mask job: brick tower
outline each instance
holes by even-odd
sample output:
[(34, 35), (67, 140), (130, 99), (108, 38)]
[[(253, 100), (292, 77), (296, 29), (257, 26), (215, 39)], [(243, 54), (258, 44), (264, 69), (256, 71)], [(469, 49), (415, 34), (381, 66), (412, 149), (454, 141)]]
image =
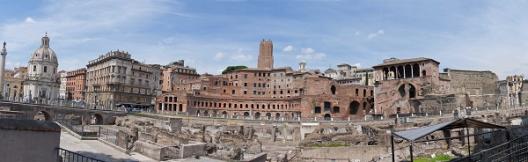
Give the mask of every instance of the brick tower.
[(257, 69), (272, 69), (273, 67), (273, 45), (271, 40), (265, 40), (263, 39), (260, 43), (260, 48), (259, 53)]

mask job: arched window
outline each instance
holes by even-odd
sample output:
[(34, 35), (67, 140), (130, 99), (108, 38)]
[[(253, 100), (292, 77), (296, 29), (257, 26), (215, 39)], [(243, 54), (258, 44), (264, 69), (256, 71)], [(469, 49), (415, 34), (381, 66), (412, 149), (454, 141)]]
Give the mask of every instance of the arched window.
[(415, 98), (416, 96), (416, 89), (412, 84), (408, 84), (409, 86), (409, 98)]
[(355, 101), (352, 101), (349, 105), (349, 114), (357, 114), (359, 106), (360, 105), (359, 102)]
[(335, 95), (336, 93), (336, 88), (333, 84), (331, 87), (331, 91), (332, 95)]

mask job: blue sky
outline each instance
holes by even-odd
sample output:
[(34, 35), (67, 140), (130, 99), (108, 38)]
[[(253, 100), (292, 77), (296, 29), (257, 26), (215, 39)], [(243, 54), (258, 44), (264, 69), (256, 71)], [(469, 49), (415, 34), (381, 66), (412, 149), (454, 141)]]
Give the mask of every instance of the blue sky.
[(391, 57), (405, 58), (418, 57), (428, 57), (441, 61), (441, 67), (495, 71), (501, 78), (513, 74), (525, 74), (528, 69), (528, 5), (528, 1), (440, 0), (423, 1), (419, 0), (385, 1), (377, 0), (332, 1), (302, 0), (283, 1), (243, 0), (195, 1), (158, 0), (146, 1), (139, 0), (85, 1), (47, 0), (43, 1), (2, 1), (2, 14), (0, 14), (0, 41), (7, 41), (8, 45), (7, 67), (25, 66), (32, 52), (39, 47), (41, 37), (48, 31), (51, 41), (51, 46), (58, 55), (60, 69), (71, 70), (83, 67), (91, 60), (111, 50), (125, 50), (131, 53), (135, 59), (148, 63), (165, 64), (183, 58), (188, 65), (196, 68), (201, 73), (218, 73), (229, 65), (246, 65), (252, 67), (256, 66), (259, 41), (264, 38), (274, 40), (275, 67), (291, 66), (297, 68), (298, 62), (305, 60), (311, 69), (323, 69), (343, 63), (354, 64), (366, 67), (381, 63), (383, 59)]

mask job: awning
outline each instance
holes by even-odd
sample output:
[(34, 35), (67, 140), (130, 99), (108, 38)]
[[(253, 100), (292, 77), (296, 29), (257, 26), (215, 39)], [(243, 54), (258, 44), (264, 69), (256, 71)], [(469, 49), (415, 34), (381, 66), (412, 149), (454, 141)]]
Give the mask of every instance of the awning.
[(447, 122), (437, 124), (424, 127), (407, 130), (405, 131), (395, 132), (392, 134), (408, 141), (415, 141), (415, 140), (426, 136), (433, 133), (434, 132), (440, 130), (446, 130), (460, 128), (492, 128), (505, 129), (505, 127), (489, 123), (483, 122), (478, 120), (467, 118), (462, 118), (464, 119), (459, 119)]

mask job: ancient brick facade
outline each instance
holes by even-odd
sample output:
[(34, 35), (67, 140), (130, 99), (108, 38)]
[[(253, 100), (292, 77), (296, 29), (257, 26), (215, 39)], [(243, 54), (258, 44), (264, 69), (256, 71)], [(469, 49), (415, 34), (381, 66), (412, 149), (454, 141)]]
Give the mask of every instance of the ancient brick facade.
[(380, 116), (393, 117), (398, 114), (403, 116), (408, 115), (419, 114), (423, 115), (432, 114), (450, 113), (457, 109), (466, 107), (477, 108), (488, 108), (496, 106), (498, 88), (497, 90), (497, 76), (493, 72), (487, 71), (458, 70), (452, 69), (445, 69), (445, 73), (439, 73), (439, 62), (432, 59), (426, 58), (400, 59), (392, 58), (385, 60), (382, 64), (374, 66), (375, 72), (375, 111), (373, 114)]
[[(305, 69), (293, 70), (289, 67), (281, 68), (272, 68), (273, 58), (269, 60), (265, 57), (259, 59), (258, 68), (252, 68), (236, 70), (222, 75), (212, 75), (204, 74), (197, 79), (174, 85), (173, 90), (157, 98), (156, 111), (162, 113), (184, 113), (189, 115), (234, 118), (283, 120), (304, 119), (330, 120), (335, 119), (362, 119), (366, 113), (372, 112), (373, 104), (373, 90), (371, 86), (357, 85), (343, 85), (328, 77), (324, 76), (316, 71), (309, 71)], [(261, 46), (261, 55), (272, 49), (262, 49), (272, 47), (271, 41), (262, 41)], [(266, 66), (261, 67), (263, 59)], [(174, 97), (171, 102), (170, 97)], [(266, 55), (272, 56), (272, 53)]]

